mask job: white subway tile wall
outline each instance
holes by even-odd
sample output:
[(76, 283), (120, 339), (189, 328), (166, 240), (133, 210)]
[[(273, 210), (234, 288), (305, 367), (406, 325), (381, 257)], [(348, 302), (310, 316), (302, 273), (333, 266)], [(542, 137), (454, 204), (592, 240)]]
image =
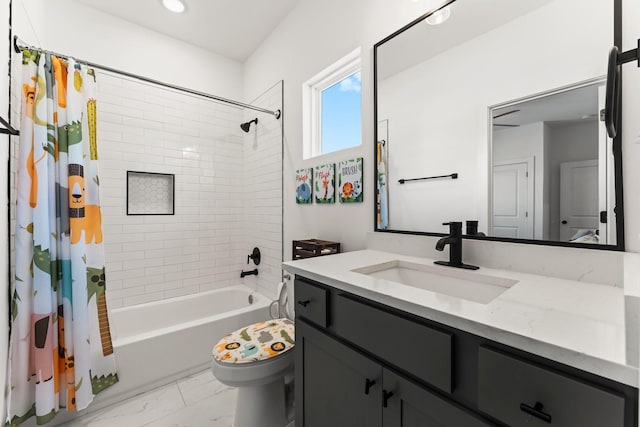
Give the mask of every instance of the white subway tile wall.
[[(252, 124), (249, 132), (244, 135), (244, 197), (242, 210), (247, 254), (256, 246), (260, 249), (262, 257), (258, 276), (248, 276), (242, 279), (245, 284), (256, 286), (258, 291), (272, 299), (276, 299), (277, 285), (281, 280), (282, 240), (283, 217), (282, 212), (282, 175), (283, 161), (282, 128), (283, 118), (277, 119), (271, 116), (250, 111), (244, 111), (244, 121), (259, 118), (258, 125)], [(279, 82), (251, 103), (270, 110), (282, 109), (282, 99), (283, 83)], [(245, 269), (253, 269), (254, 265), (252, 261)], [(295, 194), (291, 191), (291, 198)]]
[[(257, 139), (254, 127), (247, 135), (238, 127), (247, 113), (232, 106), (99, 72), (98, 77), (98, 131), (101, 201), (103, 218), (108, 304), (111, 309), (244, 283), (273, 297), (280, 278), (282, 216), (281, 212), (282, 136), (280, 121), (261, 113)], [(175, 174), (175, 216), (126, 216), (126, 174), (127, 170)], [(247, 268), (246, 259), (254, 245), (263, 250), (263, 263), (259, 266), (260, 276), (240, 279), (240, 269)], [(11, 174), (11, 228), (15, 234), (15, 182), (17, 150), (17, 138), (13, 138)], [(280, 108), (282, 86), (278, 84), (255, 102)], [(14, 72), (12, 101), (15, 123), (19, 123), (19, 72)], [(15, 260), (12, 247), (12, 267)]]

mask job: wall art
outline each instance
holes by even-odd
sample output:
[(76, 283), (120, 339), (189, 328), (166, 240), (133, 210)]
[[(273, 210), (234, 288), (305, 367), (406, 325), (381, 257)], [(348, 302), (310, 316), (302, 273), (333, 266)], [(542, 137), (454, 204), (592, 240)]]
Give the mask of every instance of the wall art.
[(314, 190), (316, 203), (326, 204), (331, 203), (335, 203), (335, 164), (327, 164), (314, 167)]
[(306, 168), (304, 169), (300, 169), (296, 171), (296, 203), (301, 204), (312, 204), (313, 182), (313, 168)]
[(363, 157), (339, 162), (337, 166), (339, 200), (343, 203), (358, 203), (363, 202)]

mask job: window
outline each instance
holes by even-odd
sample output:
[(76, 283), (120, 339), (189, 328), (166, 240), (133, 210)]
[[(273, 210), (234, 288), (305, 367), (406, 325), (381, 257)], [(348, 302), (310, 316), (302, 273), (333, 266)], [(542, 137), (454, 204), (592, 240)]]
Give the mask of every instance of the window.
[(303, 158), (309, 158), (360, 145), (361, 141), (361, 100), (360, 47), (303, 84)]

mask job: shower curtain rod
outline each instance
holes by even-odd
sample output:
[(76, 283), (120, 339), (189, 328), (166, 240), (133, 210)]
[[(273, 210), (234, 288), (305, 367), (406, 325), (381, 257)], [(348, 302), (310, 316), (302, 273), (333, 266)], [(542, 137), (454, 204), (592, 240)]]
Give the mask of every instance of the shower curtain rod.
[[(273, 115), (278, 120), (281, 115), (281, 110), (270, 110), (233, 100), (179, 86), (153, 79), (139, 75), (109, 67), (73, 57), (76, 62), (81, 63), (89, 67), (99, 69), (131, 78), (176, 90), (199, 96), (221, 102)], [(22, 49), (30, 49), (42, 51), (58, 57), (68, 58), (72, 56), (57, 53), (28, 45), (18, 38), (19, 37), (14, 35), (13, 42), (16, 53), (20, 53)]]

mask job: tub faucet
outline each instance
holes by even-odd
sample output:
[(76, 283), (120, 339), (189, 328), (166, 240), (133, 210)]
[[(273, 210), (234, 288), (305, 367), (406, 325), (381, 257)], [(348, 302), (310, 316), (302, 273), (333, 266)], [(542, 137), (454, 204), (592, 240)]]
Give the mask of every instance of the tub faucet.
[(258, 275), (258, 270), (256, 269), (248, 271), (241, 270), (240, 277), (243, 278), (246, 276), (251, 275)]
[(450, 226), (450, 232), (449, 236), (443, 237), (437, 241), (435, 249), (439, 251), (443, 251), (446, 244), (450, 246), (450, 261), (435, 261), (435, 264), (466, 269), (477, 270), (479, 267), (462, 263), (462, 222), (450, 222), (442, 224)]

